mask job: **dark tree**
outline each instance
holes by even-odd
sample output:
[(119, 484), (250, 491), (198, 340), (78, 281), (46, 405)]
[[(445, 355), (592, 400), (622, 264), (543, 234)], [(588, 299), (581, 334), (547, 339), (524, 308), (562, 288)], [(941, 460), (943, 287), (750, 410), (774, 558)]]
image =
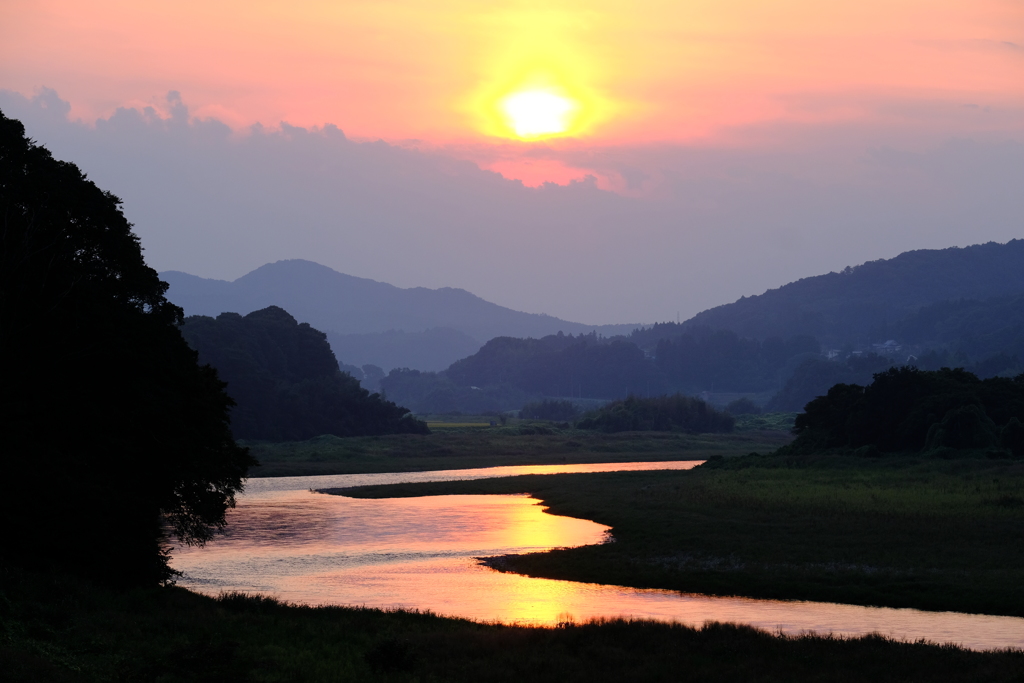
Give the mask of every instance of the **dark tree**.
[(144, 262), (139, 242), (120, 209), (120, 199), (92, 184), (74, 164), (55, 160), (48, 151), (26, 138), (21, 123), (0, 115), (0, 378), (0, 425), (5, 443), (5, 488), (0, 500), (3, 561), (61, 568), (119, 583), (144, 583), (168, 578), (166, 529), (186, 543), (203, 543), (223, 521), (252, 459), (233, 440), (227, 419), (231, 402), (212, 368), (201, 366), (177, 329), (183, 313), (164, 298), (166, 286)]
[(806, 454), (833, 449), (859, 449), (870, 446), (881, 453), (907, 453), (945, 449), (981, 451), (1001, 446), (1014, 454), (1021, 454), (1020, 420), (1024, 417), (1024, 374), (1014, 378), (995, 377), (982, 380), (965, 370), (944, 368), (937, 371), (924, 371), (911, 367), (901, 367), (874, 374), (874, 381), (865, 387), (853, 384), (838, 384), (806, 405), (805, 412), (797, 416), (794, 429), (797, 439), (783, 450), (796, 454)]
[(577, 424), (577, 428), (607, 432), (638, 431), (677, 431), (693, 433), (733, 432), (735, 419), (727, 413), (717, 410), (701, 399), (677, 395), (642, 398), (632, 396), (613, 402), (586, 416)]
[(426, 424), (412, 417), (407, 409), (362, 388), (358, 380), (341, 371), (324, 333), (305, 323), (299, 323), (283, 308), (272, 306), (242, 316), (236, 313), (223, 313), (217, 317), (191, 316), (185, 320), (182, 331), (189, 344), (199, 352), (200, 361), (215, 367), (227, 384), (227, 391), (238, 404), (232, 411), (233, 431), (238, 438), (272, 440), (303, 440), (324, 434), (340, 436), (373, 435), (396, 433), (429, 433)]
[(796, 412), (802, 410), (807, 403), (828, 392), (829, 388), (837, 384), (857, 384), (864, 385), (870, 383), (874, 374), (890, 367), (895, 363), (890, 359), (873, 353), (862, 356), (852, 356), (843, 362), (826, 360), (820, 357), (807, 358), (797, 366), (780, 391), (770, 399), (766, 406), (767, 412)]
[(729, 403), (726, 407), (726, 411), (733, 415), (758, 415), (762, 413), (762, 408), (756, 403), (747, 397), (742, 397)]
[(636, 394), (660, 394), (666, 391), (665, 377), (645, 356), (643, 351), (634, 344), (620, 339), (602, 340), (595, 334), (575, 336), (560, 334), (539, 339), (502, 337), (493, 338), (475, 354), (452, 364), (444, 373), (457, 387), (476, 386), (481, 388), (506, 386), (527, 394), (560, 397), (612, 398)]

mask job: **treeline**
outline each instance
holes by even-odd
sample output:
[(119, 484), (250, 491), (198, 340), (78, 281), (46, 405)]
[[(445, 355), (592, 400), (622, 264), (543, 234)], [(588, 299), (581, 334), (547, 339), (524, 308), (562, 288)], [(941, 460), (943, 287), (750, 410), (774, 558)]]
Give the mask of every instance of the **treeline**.
[(393, 433), (427, 433), (426, 424), (411, 417), (407, 409), (368, 392), (350, 374), (342, 372), (324, 334), (305, 323), (300, 324), (282, 308), (273, 306), (242, 316), (236, 313), (223, 313), (217, 317), (190, 316), (181, 327), (182, 335), (199, 354), (199, 362), (213, 366), (227, 385), (227, 391), (236, 403), (231, 412), (231, 428), (236, 438), (268, 440), (302, 440), (323, 434), (345, 436)]
[(579, 416), (580, 410), (572, 401), (547, 399), (525, 404), (519, 412), (519, 418), (562, 422), (567, 422), (573, 420)]
[(699, 399), (676, 394), (671, 396), (644, 398), (632, 396), (613, 402), (586, 416), (575, 425), (580, 429), (608, 432), (639, 431), (679, 431), (693, 433), (732, 432), (735, 424), (734, 418), (726, 412), (717, 410)]
[(515, 409), (536, 397), (507, 385), (483, 387), (457, 385), (443, 372), (425, 372), (403, 368), (393, 370), (379, 382), (382, 395), (403, 405), (418, 414), (447, 414), (451, 413), (484, 414)]
[(1024, 369), (1024, 296), (1005, 296), (992, 299), (947, 301), (926, 306), (890, 324), (872, 323), (872, 340), (896, 339), (899, 350), (883, 349), (881, 353), (856, 351), (852, 340), (826, 357), (817, 338), (804, 334), (763, 338), (745, 337), (732, 330), (664, 322), (622, 337), (604, 338), (594, 334), (576, 336), (560, 334), (537, 339), (501, 337), (490, 341), (476, 353), (437, 373), (395, 370), (379, 384), (389, 397), (420, 413), (503, 411), (547, 398), (613, 400), (630, 396), (714, 393), (775, 395), (762, 407), (769, 412), (795, 412), (837, 383), (869, 383), (873, 374), (895, 366), (910, 365), (926, 371), (959, 366), (981, 377), (1017, 375)]
[[(906, 344), (928, 346), (930, 352), (957, 354), (964, 366), (970, 357), (978, 363), (988, 361), (989, 367), (979, 369), (993, 374), (1020, 367), (1020, 359), (1024, 358), (1024, 296), (1009, 296), (978, 300), (950, 300), (923, 307), (916, 313), (882, 330), (884, 338), (895, 338)], [(939, 362), (949, 364), (947, 359), (929, 361), (923, 356), (919, 358), (925, 364)]]
[(606, 340), (594, 334), (574, 336), (560, 333), (539, 339), (524, 339), (505, 337), (492, 339), (474, 355), (452, 364), (445, 373), (456, 385), (481, 387), (504, 385), (529, 394), (549, 396), (577, 396), (581, 398), (605, 398), (635, 394), (662, 393), (668, 388), (665, 378), (646, 358), (644, 353), (635, 344), (619, 339)]
[(802, 410), (807, 403), (816, 397), (823, 395), (835, 384), (869, 384), (874, 374), (885, 370), (897, 364), (895, 359), (872, 353), (863, 355), (852, 355), (842, 360), (828, 360), (822, 357), (806, 358), (798, 365), (783, 386), (766, 404), (765, 410), (769, 412), (797, 412)]
[(388, 397), (407, 405), (417, 413), (476, 412), (517, 409), (525, 402), (546, 397), (612, 400), (632, 395), (653, 396), (679, 392), (696, 393), (705, 390), (730, 391), (764, 391), (779, 386), (798, 361), (819, 351), (817, 341), (804, 337), (760, 341), (740, 338), (733, 332), (701, 329), (655, 343), (653, 350), (647, 352), (631, 340), (635, 337), (646, 344), (646, 330), (636, 332), (628, 338), (605, 339), (594, 334), (576, 336), (560, 334), (537, 339), (494, 338), (475, 354), (453, 364), (445, 372), (431, 373), (396, 368), (379, 384)]
[(960, 348), (953, 350), (946, 348), (929, 350), (918, 357), (911, 357), (904, 361), (899, 359), (872, 353), (850, 356), (841, 360), (827, 360), (821, 357), (808, 358), (798, 365), (781, 389), (764, 405), (767, 412), (794, 412), (802, 410), (808, 401), (825, 394), (830, 387), (838, 383), (857, 384), (869, 384), (874, 374), (890, 368), (903, 366), (932, 371), (944, 368), (958, 368), (966, 370), (979, 377), (1013, 376), (1020, 373), (1022, 369), (1017, 355), (998, 353), (973, 362), (968, 354)]
[(827, 394), (808, 403), (805, 412), (797, 416), (794, 430), (798, 438), (783, 450), (791, 454), (810, 454), (839, 449), (866, 455), (927, 452), (939, 456), (951, 451), (979, 451), (990, 457), (1024, 456), (1024, 374), (1011, 378), (998, 377), (982, 379), (962, 369), (923, 371), (909, 366), (878, 373), (869, 385), (838, 384), (829, 389)]
[(659, 340), (656, 347), (655, 362), (672, 388), (689, 393), (696, 393), (703, 390), (730, 392), (760, 392), (776, 390), (792, 371), (797, 361), (820, 354), (820, 344), (812, 336), (800, 335), (789, 338), (772, 337), (762, 340), (743, 338), (729, 330), (712, 330), (708, 328), (699, 328), (681, 335)]

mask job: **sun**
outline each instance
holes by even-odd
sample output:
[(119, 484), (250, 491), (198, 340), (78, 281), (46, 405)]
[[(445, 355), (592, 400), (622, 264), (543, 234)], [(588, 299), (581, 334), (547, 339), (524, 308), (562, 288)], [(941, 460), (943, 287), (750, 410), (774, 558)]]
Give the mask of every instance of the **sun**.
[(595, 125), (607, 119), (611, 111), (611, 103), (593, 87), (587, 84), (589, 79), (585, 73), (576, 73), (571, 69), (528, 65), (496, 68), (497, 76), (482, 81), (477, 89), (465, 99), (460, 107), (474, 118), (477, 130), (489, 136), (527, 142), (545, 141), (560, 138), (577, 139), (591, 133)]
[(515, 92), (503, 98), (499, 105), (510, 127), (519, 138), (530, 139), (562, 134), (570, 129), (573, 117), (579, 108), (578, 104), (571, 99), (551, 90), (532, 89)]

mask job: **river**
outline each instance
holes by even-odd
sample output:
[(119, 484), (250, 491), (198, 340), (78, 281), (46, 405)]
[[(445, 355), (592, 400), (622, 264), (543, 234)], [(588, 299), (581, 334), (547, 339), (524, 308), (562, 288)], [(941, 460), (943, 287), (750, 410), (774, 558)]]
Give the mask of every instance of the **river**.
[(494, 571), (479, 564), (475, 558), (608, 542), (608, 527), (586, 520), (545, 514), (538, 501), (525, 495), (470, 495), (388, 499), (358, 499), (314, 493), (315, 489), (394, 483), (473, 479), (524, 474), (692, 468), (700, 461), (511, 467), (425, 472), (252, 479), (228, 516), (228, 529), (203, 548), (176, 548), (171, 566), (184, 573), (178, 584), (211, 596), (227, 591), (267, 594), (294, 603), (415, 609), (484, 621), (550, 625), (569, 619), (580, 621), (595, 617), (646, 618), (700, 625), (706, 621), (736, 622), (787, 634), (811, 632), (853, 636), (875, 632), (900, 639), (955, 643), (974, 649), (1024, 647), (1024, 618), (869, 607), (825, 603), (727, 598), (533, 578)]

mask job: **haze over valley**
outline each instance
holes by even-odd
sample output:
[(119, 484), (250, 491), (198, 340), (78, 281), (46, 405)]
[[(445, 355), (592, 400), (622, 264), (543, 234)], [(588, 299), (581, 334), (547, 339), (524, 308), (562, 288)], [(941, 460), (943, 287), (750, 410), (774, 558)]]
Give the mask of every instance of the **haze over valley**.
[(541, 315), (511, 311), (461, 290), (404, 289), (345, 275), (306, 260), (282, 261), (266, 265), (233, 282), (209, 280), (174, 272), (160, 274), (171, 285), (167, 296), (191, 315), (245, 314), (275, 305), (324, 332), (341, 366), (374, 392), (384, 389), (391, 398), (419, 413), (508, 411), (544, 397), (594, 402), (679, 391), (723, 405), (743, 397), (771, 410), (794, 411), (838, 381), (869, 383), (873, 374), (891, 366), (909, 364), (930, 369), (953, 365), (967, 366), (983, 377), (1020, 373), (1024, 356), (1024, 240), (941, 250), (920, 250), (802, 280), (705, 311), (685, 321), (591, 327)]

